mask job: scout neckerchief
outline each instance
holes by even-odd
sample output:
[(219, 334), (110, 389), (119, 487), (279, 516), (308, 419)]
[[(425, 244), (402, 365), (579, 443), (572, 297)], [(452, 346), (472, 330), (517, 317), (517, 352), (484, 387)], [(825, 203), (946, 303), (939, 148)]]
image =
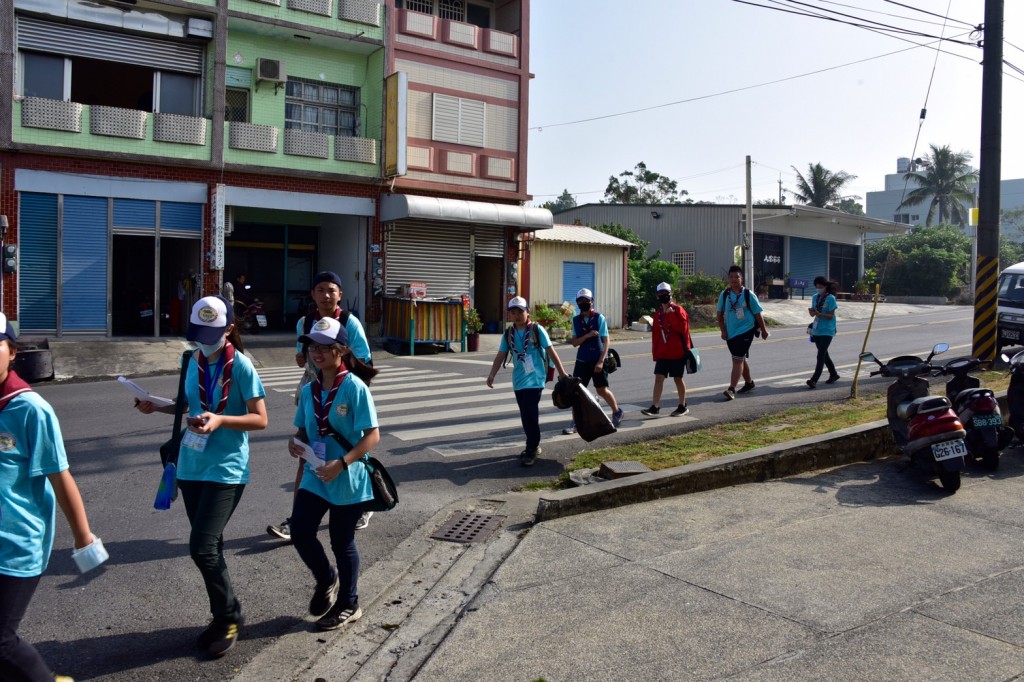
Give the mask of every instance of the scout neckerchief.
[(332, 431), (328, 419), (333, 402), (340, 386), (349, 371), (342, 364), (337, 373), (333, 385), (325, 401), (322, 397), (323, 387), (323, 375), (321, 371), (317, 371), (317, 375), (312, 390), (314, 412), (319, 436), (326, 436)]
[(513, 333), (513, 349), (521, 363), (524, 362), (527, 351), (528, 353), (529, 336), (532, 329), (533, 322), (528, 322), (524, 328), (522, 336), (522, 351), (520, 352), (515, 346), (515, 342), (518, 337), (518, 331), (514, 326), (512, 327)]
[[(670, 325), (665, 324), (667, 321), (664, 314), (664, 306), (659, 306), (659, 307), (656, 313), (660, 330), (664, 341), (666, 344), (669, 337), (667, 333), (671, 331)], [(669, 312), (674, 312), (675, 308), (675, 304), (669, 303)]]
[(599, 313), (595, 310), (591, 309), (591, 314), (592, 313), (589, 319), (582, 313), (580, 315), (580, 322), (582, 331), (581, 336), (586, 334), (590, 331), (598, 328)]
[(9, 370), (6, 378), (0, 386), (0, 411), (2, 411), (13, 398), (24, 393), (32, 391), (32, 388), (22, 379), (17, 374), (14, 370)]
[(731, 310), (735, 313), (739, 304), (740, 300), (744, 295), (744, 287), (741, 287), (739, 294), (736, 294), (735, 299), (733, 297), (733, 292), (731, 288), (726, 290), (726, 294), (729, 306)]
[[(218, 359), (214, 371), (210, 372), (209, 363), (206, 357), (200, 351), (197, 364), (198, 372), (199, 395), (201, 406), (204, 411), (212, 411), (216, 414), (222, 414), (227, 402), (231, 383), (231, 376), (235, 353), (235, 348), (230, 342), (226, 342), (223, 351)], [(210, 401), (221, 375), (223, 375), (222, 395), (215, 410), (211, 410)]]

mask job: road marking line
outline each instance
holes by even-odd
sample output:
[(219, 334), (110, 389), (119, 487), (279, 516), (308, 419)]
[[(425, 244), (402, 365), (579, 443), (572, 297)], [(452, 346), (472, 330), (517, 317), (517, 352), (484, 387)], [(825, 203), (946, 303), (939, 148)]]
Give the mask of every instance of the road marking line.
[[(411, 441), (429, 438), (434, 439), (447, 436), (466, 435), (466, 424), (456, 424), (418, 429), (389, 431), (386, 422), (381, 426), (387, 434), (393, 435), (400, 440)], [(521, 428), (521, 420), (517, 418), (511, 418), (486, 423), (481, 425), (489, 432), (517, 428)], [(571, 419), (571, 412), (567, 410), (555, 410), (551, 412), (542, 413), (539, 420), (541, 424), (559, 422), (567, 424)], [(619, 406), (625, 410), (630, 411), (639, 410), (641, 406), (624, 404)]]

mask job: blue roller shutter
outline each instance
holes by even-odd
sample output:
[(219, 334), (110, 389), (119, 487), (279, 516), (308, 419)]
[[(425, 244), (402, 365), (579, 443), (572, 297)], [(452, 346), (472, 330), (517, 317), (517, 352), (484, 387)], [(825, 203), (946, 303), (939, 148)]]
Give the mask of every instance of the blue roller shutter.
[(810, 289), (815, 276), (828, 276), (828, 242), (795, 237), (790, 237), (790, 278), (807, 280)]
[(152, 232), (156, 225), (156, 201), (115, 198), (114, 202), (113, 215), (113, 228), (148, 228), (147, 232)]
[(203, 205), (199, 204), (172, 202), (161, 202), (160, 209), (160, 226), (161, 234), (168, 237), (168, 233), (176, 233), (181, 236), (201, 238), (203, 222)]
[(555, 306), (565, 301), (572, 302), (575, 306), (576, 294), (582, 287), (593, 291), (595, 284), (595, 263), (564, 261), (562, 277), (562, 301), (550, 303)]
[(61, 303), (61, 326), (63, 332), (90, 332), (105, 333), (107, 328), (108, 216), (108, 198), (98, 197), (64, 196), (61, 248), (61, 276), (62, 280)]
[(22, 192), (20, 196), (20, 203), (18, 223), (19, 266), (18, 277), (18, 315), (21, 333), (26, 331), (55, 333), (57, 316), (57, 195)]

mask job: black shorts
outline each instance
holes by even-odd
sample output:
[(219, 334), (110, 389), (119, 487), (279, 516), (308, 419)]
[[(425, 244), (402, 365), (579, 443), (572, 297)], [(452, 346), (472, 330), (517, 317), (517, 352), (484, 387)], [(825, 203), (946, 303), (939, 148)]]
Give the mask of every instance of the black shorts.
[(673, 377), (683, 377), (685, 373), (685, 359), (659, 359), (655, 361), (654, 375)]
[(593, 372), (597, 361), (583, 361), (577, 360), (574, 366), (573, 376), (580, 379), (583, 386), (588, 386), (592, 378), (595, 388), (609, 387), (607, 372), (603, 371), (599, 373)]
[(744, 333), (728, 339), (727, 344), (729, 350), (733, 358), (744, 358), (749, 357), (748, 353), (754, 337), (754, 330), (753, 328)]

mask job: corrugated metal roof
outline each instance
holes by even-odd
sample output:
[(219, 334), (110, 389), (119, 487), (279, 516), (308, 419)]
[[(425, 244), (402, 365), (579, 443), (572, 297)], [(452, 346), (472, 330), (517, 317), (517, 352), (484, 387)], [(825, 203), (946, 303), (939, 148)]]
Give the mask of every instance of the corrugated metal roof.
[(535, 237), (537, 241), (601, 245), (607, 246), (630, 247), (635, 245), (629, 242), (586, 226), (554, 224), (550, 230), (537, 231)]

